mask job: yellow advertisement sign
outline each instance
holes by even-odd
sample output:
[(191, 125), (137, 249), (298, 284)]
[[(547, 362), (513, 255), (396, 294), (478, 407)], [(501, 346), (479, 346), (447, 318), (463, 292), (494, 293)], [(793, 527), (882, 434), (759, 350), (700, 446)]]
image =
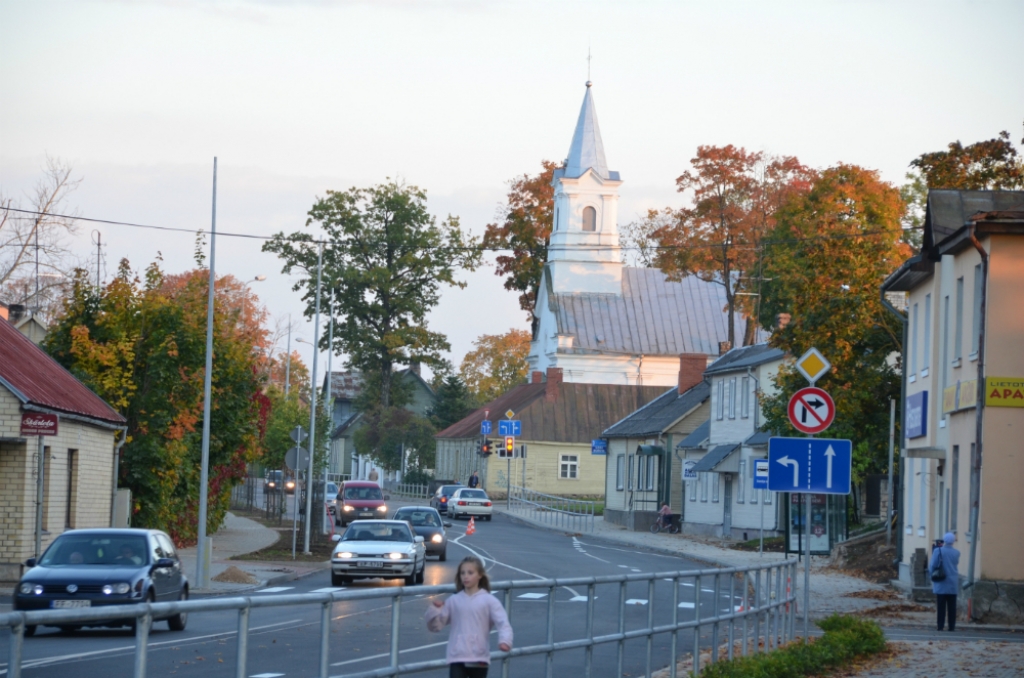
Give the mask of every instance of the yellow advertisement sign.
[(1017, 407), (1024, 408), (1024, 378), (994, 377), (986, 377), (986, 388), (985, 407)]
[(977, 403), (977, 380), (970, 380), (968, 381), (958, 381), (956, 385), (948, 387), (943, 391), (943, 413), (949, 413), (964, 409), (976, 407)]

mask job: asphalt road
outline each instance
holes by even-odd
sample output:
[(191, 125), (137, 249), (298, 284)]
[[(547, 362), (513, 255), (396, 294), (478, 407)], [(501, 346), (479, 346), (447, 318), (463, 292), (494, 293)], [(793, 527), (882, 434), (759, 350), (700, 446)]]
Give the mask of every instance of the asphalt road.
[[(536, 529), (497, 515), (492, 522), (477, 522), (475, 535), (464, 535), (466, 523), (460, 520), (449, 531), (448, 561), (427, 560), (426, 584), (453, 583), (459, 559), (471, 554), (485, 557), (492, 581), (645, 573), (698, 568), (697, 564), (683, 559), (587, 538)], [(132, 675), (135, 639), (129, 630), (88, 629), (69, 634), (41, 626), (34, 637), (24, 641), (24, 676), (65, 678), (72, 667), (76, 677), (101, 678)], [(164, 622), (157, 622), (150, 636), (148, 676), (181, 676), (207, 678), (235, 675), (236, 612), (191, 614), (186, 632), (170, 632)], [(315, 675), (318, 667), (320, 612), (316, 605), (252, 610), (247, 675), (253, 678), (304, 678)], [(330, 659), (332, 676), (342, 676), (387, 665), (391, 623), (389, 599), (338, 602), (333, 605)], [(444, 658), (447, 632), (429, 633), (422, 618), (431, 597), (414, 595), (402, 599), (400, 643), (402, 663)], [(545, 642), (549, 591), (540, 589), (515, 590), (510, 614), (517, 648)], [(672, 621), (672, 581), (657, 580), (653, 600), (645, 581), (627, 586), (626, 630), (645, 628), (652, 605), (656, 625)], [(586, 626), (586, 589), (560, 588), (554, 593), (555, 641), (584, 637)], [(596, 635), (617, 631), (619, 596), (618, 584), (598, 586), (594, 621)], [(332, 589), (327, 571), (258, 592), (253, 596), (272, 596)], [(633, 676), (645, 674), (647, 641), (639, 639), (626, 642), (624, 673)], [(594, 648), (593, 676), (616, 676), (616, 645), (608, 644)], [(554, 654), (554, 676), (581, 674), (584, 658), (583, 650), (571, 650)], [(524, 678), (544, 675), (544, 657), (513, 659), (511, 675)], [(692, 618), (697, 593), (691, 581), (680, 586), (680, 619)], [(652, 668), (661, 668), (669, 663), (669, 635), (654, 640)], [(709, 617), (716, 606), (712, 582), (703, 582), (699, 597), (702, 617)], [(361, 580), (350, 588), (361, 589), (401, 586), (401, 581)], [(0, 676), (6, 675), (9, 633), (0, 637)], [(680, 633), (682, 648), (692, 647), (692, 635)], [(728, 610), (728, 597), (720, 594), (717, 607)], [(447, 677), (446, 669), (417, 675)], [(496, 665), (490, 675), (500, 675)]]

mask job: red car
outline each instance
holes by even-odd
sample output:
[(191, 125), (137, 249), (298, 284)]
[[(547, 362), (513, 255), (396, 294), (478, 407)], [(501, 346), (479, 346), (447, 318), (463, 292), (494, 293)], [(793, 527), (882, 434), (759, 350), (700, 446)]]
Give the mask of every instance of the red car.
[(386, 518), (388, 509), (385, 502), (386, 498), (377, 482), (352, 480), (341, 483), (341, 488), (337, 493), (335, 523), (344, 526), (355, 520), (381, 518)]

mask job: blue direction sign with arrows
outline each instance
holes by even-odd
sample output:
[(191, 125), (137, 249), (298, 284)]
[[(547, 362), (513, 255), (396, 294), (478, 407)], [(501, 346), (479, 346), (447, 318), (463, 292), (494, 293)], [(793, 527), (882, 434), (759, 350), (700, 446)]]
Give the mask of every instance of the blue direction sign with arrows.
[(499, 420), (499, 436), (506, 437), (506, 436), (519, 437), (521, 436), (521, 420)]
[(768, 487), (771, 491), (786, 492), (805, 492), (823, 494), (850, 494), (852, 455), (852, 444), (850, 440), (832, 439), (771, 437), (769, 441)]
[(491, 421), (487, 420), (481, 420), (481, 427), (480, 431), (481, 435), (487, 435), (491, 434), (492, 430), (492, 425)]

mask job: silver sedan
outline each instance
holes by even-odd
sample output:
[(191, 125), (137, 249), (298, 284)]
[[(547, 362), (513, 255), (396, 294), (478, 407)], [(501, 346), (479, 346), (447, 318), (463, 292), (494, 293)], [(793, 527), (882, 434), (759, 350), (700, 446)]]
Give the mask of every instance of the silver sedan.
[(358, 520), (350, 523), (344, 534), (332, 537), (337, 543), (331, 556), (331, 578), (333, 586), (345, 586), (356, 578), (402, 578), (407, 586), (424, 583), (425, 549), (423, 537), (415, 535), (405, 520)]

